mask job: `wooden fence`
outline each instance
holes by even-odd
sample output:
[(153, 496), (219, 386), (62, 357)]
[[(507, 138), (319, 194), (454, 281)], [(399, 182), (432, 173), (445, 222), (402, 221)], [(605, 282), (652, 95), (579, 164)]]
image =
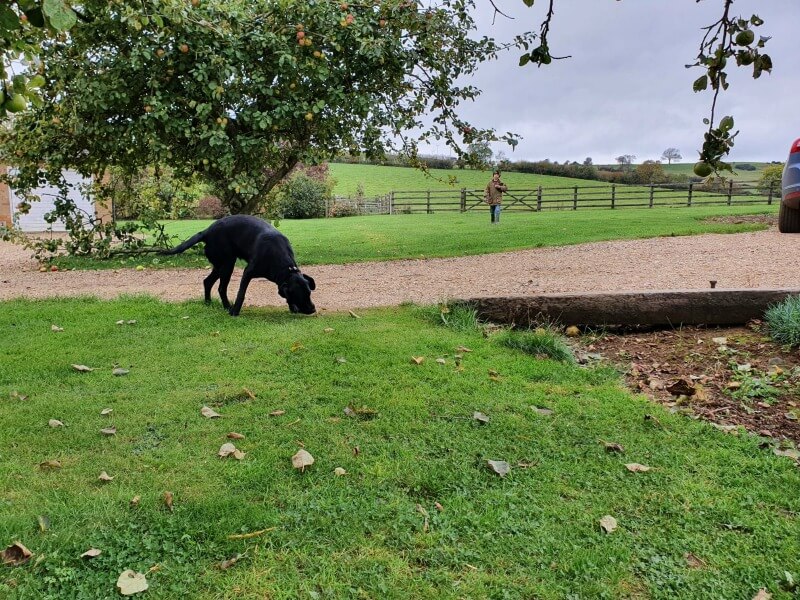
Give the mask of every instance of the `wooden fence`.
[[(771, 204), (781, 198), (777, 187), (761, 188), (754, 184), (726, 181), (721, 183), (656, 184), (650, 185), (621, 185), (615, 184), (525, 189), (509, 189), (503, 196), (503, 210), (523, 211), (679, 207), (724, 205)], [(484, 207), (484, 190), (471, 190), (464, 188), (457, 190), (397, 191), (390, 192), (385, 214), (399, 214), (449, 212), (465, 212)]]

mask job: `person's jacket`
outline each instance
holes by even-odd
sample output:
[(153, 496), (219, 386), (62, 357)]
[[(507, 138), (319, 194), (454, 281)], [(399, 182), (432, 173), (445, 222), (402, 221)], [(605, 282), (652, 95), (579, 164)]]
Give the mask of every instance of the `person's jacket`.
[(490, 181), (487, 185), (485, 191), (485, 201), (491, 205), (497, 205), (502, 203), (502, 194), (508, 189), (507, 185), (500, 181), (496, 185), (494, 181)]

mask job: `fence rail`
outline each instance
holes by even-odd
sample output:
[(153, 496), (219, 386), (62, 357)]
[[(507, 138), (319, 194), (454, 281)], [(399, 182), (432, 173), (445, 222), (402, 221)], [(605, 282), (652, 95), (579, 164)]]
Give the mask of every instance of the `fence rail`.
[[(511, 189), (503, 194), (503, 210), (526, 211), (594, 209), (608, 209), (763, 204), (770, 205), (780, 197), (775, 185), (765, 188), (752, 184), (727, 181), (722, 183), (706, 184), (689, 183), (685, 184), (623, 185), (615, 184), (545, 188), (541, 186), (533, 189)], [(399, 214), (449, 212), (466, 212), (484, 206), (484, 190), (456, 190), (396, 191), (389, 193), (387, 214)]]

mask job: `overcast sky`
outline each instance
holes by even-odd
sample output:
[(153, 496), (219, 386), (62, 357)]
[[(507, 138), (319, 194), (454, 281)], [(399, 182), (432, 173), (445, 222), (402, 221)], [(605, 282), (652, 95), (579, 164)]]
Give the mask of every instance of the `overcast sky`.
[[(664, 149), (675, 146), (682, 152), (684, 162), (695, 162), (702, 142), (703, 118), (708, 115), (712, 93), (693, 93), (691, 84), (702, 72), (684, 67), (696, 58), (703, 28), (721, 16), (723, 0), (558, 0), (549, 38), (552, 55), (572, 55), (570, 59), (555, 61), (547, 67), (518, 66), (520, 51), (514, 50), (498, 60), (483, 65), (472, 83), (485, 92), (477, 101), (462, 106), (462, 115), (477, 126), (494, 128), (499, 132), (512, 131), (525, 137), (515, 151), (498, 144), (511, 160), (583, 160), (590, 156), (596, 164), (611, 163), (621, 154), (635, 154), (638, 160), (659, 159)], [(800, 136), (800, 0), (738, 0), (733, 4), (734, 15), (749, 18), (754, 12), (766, 21), (759, 34), (773, 36), (765, 48), (775, 62), (773, 72), (755, 80), (742, 69), (731, 68), (730, 88), (718, 102), (718, 115), (733, 114), (739, 133), (731, 156), (734, 161), (784, 161), (791, 143)], [(515, 19), (497, 18), (493, 26), (489, 0), (477, 0), (480, 32), (504, 41), (527, 29), (537, 29), (546, 11), (547, 0), (538, 0), (531, 10), (520, 0), (496, 0), (496, 4)], [(446, 153), (444, 144), (431, 150)]]

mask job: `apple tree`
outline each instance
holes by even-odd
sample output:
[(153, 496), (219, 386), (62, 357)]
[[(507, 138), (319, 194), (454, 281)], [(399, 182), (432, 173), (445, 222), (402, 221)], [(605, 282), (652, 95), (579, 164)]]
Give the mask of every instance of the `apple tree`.
[(412, 0), (358, 0), (351, 2), (289, 0), (155, 0), (133, 3), (116, 0), (82, 4), (85, 20), (67, 34), (43, 40), (40, 57), (45, 66), (41, 102), (17, 116), (9, 130), (0, 136), (0, 148), (20, 167), (15, 186), (31, 189), (43, 179), (57, 180), (64, 168), (97, 175), (111, 165), (131, 172), (157, 164), (170, 165), (178, 176), (200, 173), (232, 213), (254, 213), (270, 191), (298, 162), (311, 163), (347, 149), (373, 156), (398, 151), (416, 160), (418, 143), (431, 139), (442, 139), (461, 157), (470, 158), (468, 146), (502, 139), (514, 145), (515, 136), (473, 127), (458, 117), (458, 104), (479, 94), (479, 89), (461, 84), (482, 63), (508, 47), (523, 47), (531, 36), (520, 35), (506, 47), (487, 37), (475, 38), (471, 0), (444, 0), (426, 9)]

